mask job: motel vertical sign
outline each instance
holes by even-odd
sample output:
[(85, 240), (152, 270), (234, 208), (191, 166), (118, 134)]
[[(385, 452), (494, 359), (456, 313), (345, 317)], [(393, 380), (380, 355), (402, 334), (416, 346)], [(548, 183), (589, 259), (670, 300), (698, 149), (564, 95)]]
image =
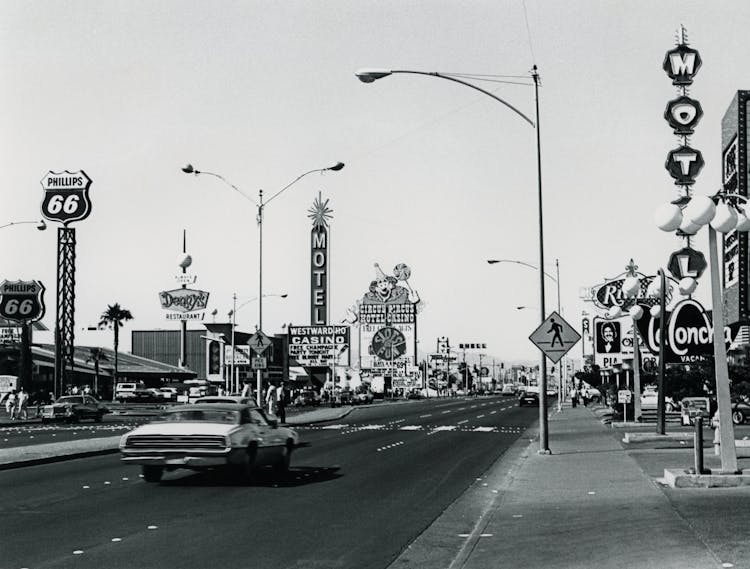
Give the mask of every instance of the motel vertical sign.
[(329, 199), (323, 200), (320, 193), (308, 211), (313, 224), (311, 235), (311, 312), (310, 324), (314, 326), (327, 324), (328, 302), (329, 238), (329, 226), (328, 222), (331, 217), (332, 210), (328, 208)]

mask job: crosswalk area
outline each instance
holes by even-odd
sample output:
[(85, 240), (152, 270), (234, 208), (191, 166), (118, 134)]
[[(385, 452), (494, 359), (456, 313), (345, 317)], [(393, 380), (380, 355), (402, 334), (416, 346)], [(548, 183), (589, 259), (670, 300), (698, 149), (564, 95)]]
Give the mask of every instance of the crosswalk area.
[(425, 432), (429, 435), (450, 432), (470, 433), (519, 434), (524, 432), (527, 427), (523, 426), (476, 426), (463, 424), (449, 425), (401, 425), (397, 423), (388, 423), (384, 424), (343, 424), (294, 426), (295, 430), (308, 430), (337, 431), (342, 435), (365, 431), (402, 431)]

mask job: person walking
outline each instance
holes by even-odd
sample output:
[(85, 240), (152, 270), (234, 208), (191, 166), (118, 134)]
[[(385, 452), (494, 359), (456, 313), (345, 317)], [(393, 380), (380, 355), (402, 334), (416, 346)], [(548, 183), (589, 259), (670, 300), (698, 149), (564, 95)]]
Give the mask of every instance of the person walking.
[(18, 400), (17, 407), (18, 405), (17, 414), (17, 418), (27, 420), (28, 418), (28, 413), (27, 406), (28, 408), (29, 395), (22, 386), (18, 395)]
[(267, 391), (265, 400), (266, 404), (267, 412), (270, 415), (275, 415), (277, 398), (276, 391), (276, 385), (270, 384)]
[(286, 421), (285, 407), (286, 405), (286, 398), (283, 381), (277, 390), (276, 404), (277, 414), (279, 420), (279, 424), (284, 424)]
[(16, 414), (17, 394), (15, 389), (11, 391), (6, 400), (6, 412), (8, 413), (10, 420), (14, 420)]

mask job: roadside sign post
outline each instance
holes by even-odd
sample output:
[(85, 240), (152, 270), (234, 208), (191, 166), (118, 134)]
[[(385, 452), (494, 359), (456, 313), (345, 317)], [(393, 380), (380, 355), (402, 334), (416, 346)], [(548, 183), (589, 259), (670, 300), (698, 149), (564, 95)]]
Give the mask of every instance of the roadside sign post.
[[(271, 339), (259, 329), (252, 335), (248, 341), (250, 348), (255, 352), (257, 356), (261, 356), (272, 343)], [(259, 407), (263, 408), (262, 393), (262, 375), (265, 368), (257, 367), (253, 366), (257, 371), (256, 378), (256, 403)], [(263, 359), (265, 362), (265, 358), (254, 358), (253, 363), (257, 359)]]
[[(581, 338), (580, 334), (564, 319), (554, 310), (528, 338), (556, 365), (563, 357)], [(541, 391), (539, 401), (541, 415), (546, 406), (546, 364), (540, 367), (541, 379), (539, 383)], [(546, 429), (544, 422), (540, 420), (540, 429)], [(542, 418), (546, 420), (546, 416)]]

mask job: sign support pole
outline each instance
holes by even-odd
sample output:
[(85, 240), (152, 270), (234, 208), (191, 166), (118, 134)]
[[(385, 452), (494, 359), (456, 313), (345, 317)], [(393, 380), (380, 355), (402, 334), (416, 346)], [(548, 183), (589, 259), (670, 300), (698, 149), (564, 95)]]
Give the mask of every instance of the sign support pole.
[(738, 472), (734, 430), (731, 415), (731, 403), (725, 340), (723, 331), (725, 325), (724, 321), (722, 291), (719, 279), (719, 267), (718, 263), (716, 230), (709, 225), (708, 229), (709, 241), (709, 255), (713, 317), (713, 335), (716, 385), (719, 417), (720, 450), (722, 473), (729, 474)]

